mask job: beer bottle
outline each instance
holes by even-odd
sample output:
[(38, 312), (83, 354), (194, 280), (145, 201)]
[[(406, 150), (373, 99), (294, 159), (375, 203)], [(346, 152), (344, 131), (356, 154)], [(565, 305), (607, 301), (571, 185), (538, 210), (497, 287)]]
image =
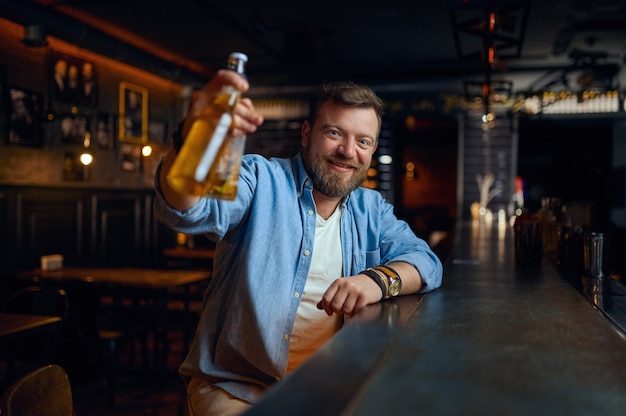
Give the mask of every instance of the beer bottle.
[[(233, 120), (232, 112), (241, 96), (240, 92), (232, 86), (224, 86), (211, 105), (211, 110), (222, 114), (216, 122), (202, 117), (197, 118), (193, 123), (167, 176), (170, 186), (178, 192), (183, 194), (199, 196), (207, 196), (219, 199), (231, 200), (235, 199), (242, 156), (245, 147), (246, 135), (228, 138)], [(244, 53), (234, 52), (228, 57), (227, 68), (235, 71), (245, 76), (244, 67), (248, 57)]]

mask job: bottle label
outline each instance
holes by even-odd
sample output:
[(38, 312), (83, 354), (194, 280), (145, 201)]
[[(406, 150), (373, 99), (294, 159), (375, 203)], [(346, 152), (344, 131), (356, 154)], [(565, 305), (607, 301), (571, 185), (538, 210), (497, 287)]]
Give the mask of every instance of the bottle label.
[(223, 113), (218, 122), (207, 147), (195, 171), (195, 180), (198, 182), (203, 182), (206, 178), (212, 165), (213, 165), (221, 146), (229, 130), (232, 120), (232, 116), (228, 113)]

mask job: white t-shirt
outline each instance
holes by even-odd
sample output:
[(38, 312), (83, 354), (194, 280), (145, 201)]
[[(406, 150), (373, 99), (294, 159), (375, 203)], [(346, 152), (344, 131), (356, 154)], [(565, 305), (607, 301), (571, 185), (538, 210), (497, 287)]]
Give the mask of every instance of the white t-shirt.
[(317, 309), (317, 304), (321, 299), (324, 293), (333, 281), (342, 276), (343, 272), (340, 225), (341, 217), (341, 206), (339, 206), (331, 216), (326, 220), (317, 215), (315, 240), (312, 260), (310, 269), (298, 309), (289, 345), (289, 355), (287, 373), (291, 372), (296, 368), (340, 329), (343, 323), (343, 315), (334, 314), (329, 317), (324, 310)]

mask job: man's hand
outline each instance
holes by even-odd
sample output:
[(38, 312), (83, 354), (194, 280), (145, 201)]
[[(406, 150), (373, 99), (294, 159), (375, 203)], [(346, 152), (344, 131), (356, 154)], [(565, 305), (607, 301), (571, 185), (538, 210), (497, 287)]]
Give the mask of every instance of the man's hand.
[(337, 279), (330, 285), (317, 305), (318, 309), (323, 309), (330, 317), (333, 313), (351, 315), (367, 305), (379, 302), (382, 296), (381, 290), (377, 283), (366, 275), (360, 274), (356, 276), (346, 277)]
[[(318, 309), (323, 309), (329, 316), (334, 313), (352, 315), (365, 306), (380, 301), (382, 296), (381, 289), (373, 279), (363, 273), (356, 276), (340, 278), (334, 281), (326, 291), (317, 305)], [(400, 295), (404, 295), (417, 293), (423, 286), (421, 277), (417, 269), (413, 265), (400, 261), (389, 264), (398, 274), (402, 280), (402, 286)]]
[[(213, 113), (211, 104), (225, 85), (231, 85), (243, 93), (249, 89), (248, 81), (242, 76), (231, 70), (219, 70), (208, 84), (195, 94), (182, 128), (182, 137), (186, 136), (194, 121), (200, 117), (219, 119), (220, 114)], [(230, 133), (234, 137), (253, 132), (263, 123), (263, 118), (255, 109), (250, 98), (241, 98), (233, 110), (233, 119)], [(166, 154), (161, 167), (159, 180), (162, 192), (169, 205), (182, 211), (191, 207), (198, 201), (200, 197), (181, 195), (171, 188), (166, 178), (176, 156), (175, 152), (172, 147)]]
[[(195, 94), (183, 126), (182, 135), (185, 137), (194, 121), (199, 117), (213, 117), (218, 118), (220, 114), (212, 114), (212, 104), (219, 93), (224, 86), (229, 85), (244, 93), (249, 90), (249, 83), (244, 77), (231, 70), (222, 69), (218, 71), (208, 84)], [(233, 112), (234, 117), (231, 128), (231, 133), (233, 137), (237, 137), (243, 134), (254, 132), (263, 122), (263, 118), (255, 109), (250, 99), (246, 98), (242, 98), (236, 106)]]

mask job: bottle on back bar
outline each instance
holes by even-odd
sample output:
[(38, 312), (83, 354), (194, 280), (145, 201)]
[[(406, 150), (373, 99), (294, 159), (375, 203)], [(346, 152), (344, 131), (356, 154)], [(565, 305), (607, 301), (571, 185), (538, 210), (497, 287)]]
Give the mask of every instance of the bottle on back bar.
[[(167, 176), (170, 186), (178, 192), (189, 195), (206, 196), (221, 199), (232, 200), (236, 197), (239, 173), (246, 139), (245, 135), (228, 139), (233, 117), (231, 113), (242, 94), (231, 86), (225, 86), (212, 103), (212, 110), (222, 114), (217, 122), (200, 117), (194, 121), (172, 166)], [(227, 68), (235, 71), (245, 76), (244, 67), (248, 57), (244, 54), (235, 52), (230, 55), (227, 62)]]

